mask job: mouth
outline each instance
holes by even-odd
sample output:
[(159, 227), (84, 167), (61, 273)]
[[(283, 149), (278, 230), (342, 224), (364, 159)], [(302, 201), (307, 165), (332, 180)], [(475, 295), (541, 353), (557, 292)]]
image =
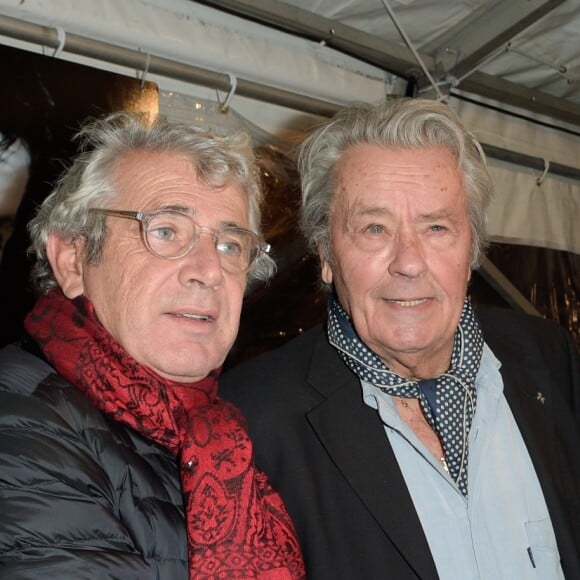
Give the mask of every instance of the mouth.
[(214, 320), (214, 316), (204, 314), (186, 313), (173, 313), (172, 316), (179, 318), (183, 318), (189, 320), (196, 320), (204, 322), (211, 322)]
[(415, 307), (424, 303), (429, 299), (423, 298), (422, 299), (404, 300), (392, 299), (388, 299), (388, 302), (392, 303), (405, 308), (410, 308)]

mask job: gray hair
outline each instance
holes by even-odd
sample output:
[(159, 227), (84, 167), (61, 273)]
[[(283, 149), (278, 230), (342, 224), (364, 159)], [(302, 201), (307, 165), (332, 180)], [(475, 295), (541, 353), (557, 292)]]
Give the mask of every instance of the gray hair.
[(315, 130), (303, 143), (300, 149), (298, 164), (302, 182), (302, 204), (301, 229), (312, 253), (322, 252), (327, 258), (331, 258), (330, 228), (329, 221), (331, 204), (338, 178), (335, 166), (347, 149), (359, 144), (372, 144), (382, 147), (400, 149), (419, 149), (434, 145), (443, 146), (451, 152), (463, 177), (463, 183), (468, 200), (470, 223), (472, 233), (471, 268), (477, 268), (488, 244), (485, 223), (486, 212), (493, 194), (493, 188), (481, 147), (464, 127), (455, 114), (448, 106), (432, 100), (407, 98), (378, 104), (356, 103), (343, 109), (330, 120)]
[[(115, 113), (104, 118), (92, 120), (84, 126), (76, 136), (81, 152), (57, 183), (53, 191), (42, 204), (29, 225), (31, 244), (29, 252), (35, 255), (36, 261), (32, 271), (32, 280), (37, 290), (43, 293), (58, 285), (46, 256), (46, 245), (49, 235), (56, 233), (68, 241), (84, 238), (88, 263), (99, 264), (107, 231), (104, 216), (89, 212), (90, 208), (105, 207), (118, 194), (113, 177), (116, 163), (123, 155), (136, 150), (159, 152), (170, 152), (186, 156), (191, 162), (203, 183), (217, 190), (232, 183), (238, 184), (248, 199), (250, 229), (260, 235), (262, 193), (259, 174), (248, 137), (242, 134), (225, 137), (219, 137), (184, 124), (171, 123), (161, 118), (148, 125), (146, 115)], [(248, 274), (248, 281), (268, 280), (275, 272), (275, 264), (268, 255), (261, 253), (256, 263)]]

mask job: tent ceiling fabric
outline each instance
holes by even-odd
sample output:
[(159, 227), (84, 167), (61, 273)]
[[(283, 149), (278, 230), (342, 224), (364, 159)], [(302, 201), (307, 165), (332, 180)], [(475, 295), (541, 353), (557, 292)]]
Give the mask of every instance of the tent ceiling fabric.
[[(343, 103), (357, 98), (376, 99), (383, 93), (400, 94), (405, 91), (403, 78), (417, 80), (422, 91), (430, 88), (414, 55), (400, 36), (403, 30), (444, 92), (450, 89), (489, 98), (572, 124), (577, 132), (580, 125), (580, 0), (284, 0), (125, 0), (121, 3), (109, 0), (0, 0), (0, 14), (21, 18), (105, 42), (123, 45), (149, 54), (236, 75), (325, 100)], [(293, 34), (279, 34), (281, 29)], [(247, 19), (257, 20), (263, 27)]]
[(397, 22), (416, 48), (433, 76), (446, 88), (458, 88), (580, 125), (580, 0), (404, 0), (237, 0), (211, 0), (204, 3), (223, 8), (319, 40), (406, 78), (416, 77), (422, 89), (428, 89), (425, 77), (402, 38), (401, 33), (384, 4), (389, 6)]

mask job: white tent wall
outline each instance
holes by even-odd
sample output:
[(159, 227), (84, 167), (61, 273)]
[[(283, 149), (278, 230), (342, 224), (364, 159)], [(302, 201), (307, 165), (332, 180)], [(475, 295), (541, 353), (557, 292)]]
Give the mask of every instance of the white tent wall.
[(557, 163), (580, 169), (580, 137), (575, 134), (539, 124), (485, 107), (454, 99), (452, 105), (465, 124), (480, 142), (545, 160), (546, 173), (489, 158), (488, 163), (496, 191), (496, 195), (488, 216), (488, 230), (493, 241), (530, 245), (573, 252), (580, 255), (580, 230), (576, 222), (580, 214), (580, 182), (551, 174), (549, 170), (549, 164)]

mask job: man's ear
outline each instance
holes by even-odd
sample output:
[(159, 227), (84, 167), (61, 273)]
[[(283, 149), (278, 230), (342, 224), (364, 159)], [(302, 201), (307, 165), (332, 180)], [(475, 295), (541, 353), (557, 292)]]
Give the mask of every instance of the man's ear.
[(81, 295), (84, 291), (83, 271), (84, 263), (84, 240), (80, 239), (69, 241), (65, 240), (57, 234), (50, 234), (46, 246), (47, 257), (59, 286), (67, 298), (73, 299)]
[(333, 278), (332, 268), (330, 263), (326, 254), (323, 250), (319, 248), (319, 257), (321, 265), (321, 277), (323, 282), (327, 284), (332, 284)]

